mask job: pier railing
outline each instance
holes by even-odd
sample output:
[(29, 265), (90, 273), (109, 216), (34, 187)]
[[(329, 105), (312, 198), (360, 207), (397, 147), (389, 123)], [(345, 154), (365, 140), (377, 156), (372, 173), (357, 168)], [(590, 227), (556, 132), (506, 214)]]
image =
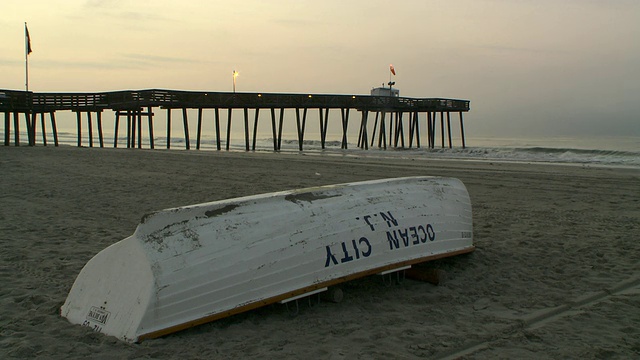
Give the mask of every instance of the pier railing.
[(454, 99), (394, 97), (360, 95), (310, 94), (204, 92), (151, 89), (149, 90), (132, 90), (94, 93), (39, 93), (9, 90), (0, 90), (0, 111), (28, 111), (45, 112), (61, 110), (88, 111), (107, 110), (132, 110), (148, 107), (179, 108), (344, 108), (372, 111), (453, 111), (469, 111), (469, 101)]

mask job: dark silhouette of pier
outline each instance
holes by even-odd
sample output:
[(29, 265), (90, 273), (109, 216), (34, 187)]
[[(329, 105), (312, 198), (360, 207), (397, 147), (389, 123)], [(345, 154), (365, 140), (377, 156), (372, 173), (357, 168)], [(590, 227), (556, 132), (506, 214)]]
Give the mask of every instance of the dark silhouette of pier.
[[(458, 113), (461, 135), (461, 146), (465, 148), (463, 113), (469, 111), (469, 100), (358, 95), (258, 93), (204, 92), (149, 89), (91, 93), (42, 93), (8, 90), (0, 90), (0, 112), (4, 112), (4, 145), (10, 145), (12, 130), (14, 137), (14, 145), (20, 145), (20, 122), (24, 119), (29, 145), (35, 146), (39, 119), (43, 145), (47, 146), (46, 127), (46, 115), (50, 119), (54, 144), (59, 145), (55, 115), (57, 111), (71, 111), (76, 114), (78, 146), (82, 146), (83, 116), (86, 120), (89, 146), (94, 147), (93, 131), (94, 119), (98, 135), (98, 146), (104, 147), (102, 112), (109, 109), (115, 113), (113, 146), (117, 147), (121, 120), (126, 120), (126, 148), (143, 148), (143, 118), (148, 122), (149, 147), (155, 149), (153, 127), (154, 110), (162, 109), (167, 111), (167, 148), (171, 147), (171, 124), (173, 110), (181, 110), (186, 150), (191, 148), (187, 109), (197, 109), (197, 127), (196, 148), (200, 149), (204, 110), (213, 110), (217, 151), (221, 150), (222, 136), (226, 135), (226, 149), (229, 149), (233, 110), (243, 110), (245, 150), (255, 150), (259, 111), (269, 111), (271, 115), (271, 126), (274, 151), (281, 149), (285, 109), (295, 109), (298, 149), (302, 151), (309, 111), (318, 111), (321, 147), (325, 148), (329, 122), (329, 109), (339, 110), (342, 136), (341, 149), (347, 149), (347, 134), (350, 111), (355, 110), (360, 113), (360, 121), (357, 146), (363, 149), (376, 146), (380, 148), (420, 148), (422, 144), (420, 134), (420, 116), (426, 122), (427, 138), (426, 147), (436, 148), (438, 117), (440, 132), (440, 147), (445, 148), (445, 136), (448, 140), (448, 147), (452, 148), (451, 123), (451, 113)], [(221, 110), (226, 110), (227, 120), (226, 134), (220, 132)], [(254, 110), (253, 125), (253, 139), (250, 133), (249, 109)], [(373, 131), (370, 124), (373, 119)]]

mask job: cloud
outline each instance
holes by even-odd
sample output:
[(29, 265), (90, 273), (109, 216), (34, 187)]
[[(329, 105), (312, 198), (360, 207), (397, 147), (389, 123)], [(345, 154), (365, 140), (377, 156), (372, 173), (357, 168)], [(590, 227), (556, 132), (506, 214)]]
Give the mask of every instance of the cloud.
[(467, 46), (470, 48), (474, 48), (484, 50), (488, 50), (493, 52), (510, 53), (518, 53), (541, 54), (554, 54), (564, 52), (568, 53), (568, 51), (563, 51), (559, 49), (545, 49), (529, 47), (519, 47), (500, 45), (489, 45), (491, 44), (477, 45), (473, 44)]
[(206, 63), (210, 63), (210, 61), (206, 61), (190, 58), (173, 57), (153, 55), (143, 54), (139, 54), (132, 53), (128, 54), (122, 54), (123, 60), (120, 61), (136, 63), (143, 65), (148, 65), (175, 64), (185, 64)]
[(0, 66), (14, 67), (17, 66), (22, 65), (24, 64), (24, 60), (20, 61), (21, 60), (9, 59), (4, 59), (0, 58)]
[(87, 0), (85, 3), (84, 9), (92, 14), (97, 12), (100, 16), (104, 16), (113, 19), (121, 20), (126, 22), (131, 21), (167, 21), (171, 19), (169, 18), (158, 14), (158, 12), (146, 11), (140, 11), (130, 10), (134, 6), (124, 6), (122, 0)]
[(136, 68), (140, 66), (132, 66), (124, 62), (104, 61), (88, 61), (66, 60), (47, 60), (40, 62), (30, 62), (31, 67), (46, 69), (67, 69), (78, 70), (82, 69), (101, 70), (115, 69), (132, 68)]
[(111, 7), (115, 6), (122, 1), (118, 0), (87, 0), (85, 3), (85, 7), (91, 7), (89, 8), (98, 7), (102, 8), (107, 7)]
[[(183, 65), (205, 63), (209, 64), (215, 62), (188, 58), (171, 57), (143, 54), (123, 54), (118, 57), (97, 61), (59, 60), (48, 60), (41, 62), (32, 62), (32, 66), (40, 68), (61, 69), (84, 69), (101, 70), (118, 69), (122, 70), (127, 69), (149, 69), (169, 65)], [(19, 62), (7, 60), (4, 61), (0, 59), (0, 65), (4, 64), (14, 66)]]

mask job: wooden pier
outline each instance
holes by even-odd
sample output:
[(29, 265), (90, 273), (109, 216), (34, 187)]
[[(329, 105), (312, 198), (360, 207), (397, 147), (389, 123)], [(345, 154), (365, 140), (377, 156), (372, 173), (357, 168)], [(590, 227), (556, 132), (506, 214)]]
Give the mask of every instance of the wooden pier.
[[(347, 149), (350, 111), (355, 110), (360, 113), (357, 146), (363, 149), (376, 146), (380, 148), (420, 148), (423, 144), (420, 134), (420, 117), (426, 124), (426, 147), (437, 148), (438, 122), (440, 133), (440, 147), (445, 148), (445, 138), (448, 139), (447, 147), (452, 148), (451, 113), (458, 114), (461, 136), (461, 147), (465, 147), (463, 113), (469, 112), (469, 101), (456, 99), (395, 97), (387, 96), (311, 94), (201, 92), (153, 89), (92, 93), (39, 93), (0, 89), (0, 112), (4, 113), (4, 144), (9, 147), (13, 130), (14, 145), (20, 145), (20, 118), (24, 119), (29, 146), (35, 146), (39, 120), (43, 146), (47, 146), (46, 129), (46, 116), (50, 121), (54, 145), (59, 145), (55, 115), (57, 111), (73, 111), (77, 116), (77, 146), (83, 146), (83, 116), (86, 120), (89, 146), (94, 147), (94, 119), (98, 135), (98, 146), (104, 147), (102, 112), (109, 109), (115, 113), (113, 146), (117, 148), (121, 119), (126, 119), (126, 148), (143, 148), (143, 118), (148, 122), (149, 147), (155, 149), (153, 127), (154, 111), (165, 110), (167, 124), (166, 147), (171, 148), (171, 124), (174, 110), (180, 110), (183, 124), (185, 149), (191, 149), (187, 109), (197, 110), (197, 125), (196, 148), (200, 150), (204, 110), (212, 111), (216, 138), (215, 149), (222, 150), (222, 137), (226, 136), (225, 148), (229, 151), (233, 110), (241, 110), (243, 120), (245, 147), (247, 151), (256, 149), (256, 137), (260, 110), (270, 112), (273, 147), (274, 151), (281, 150), (285, 110), (294, 110), (298, 146), (299, 150), (303, 150), (308, 114), (312, 111), (318, 111), (321, 148), (326, 147), (330, 110), (340, 110), (341, 149)], [(221, 110), (226, 110), (227, 119), (226, 135), (220, 132)], [(253, 110), (253, 124), (251, 133), (249, 110)]]

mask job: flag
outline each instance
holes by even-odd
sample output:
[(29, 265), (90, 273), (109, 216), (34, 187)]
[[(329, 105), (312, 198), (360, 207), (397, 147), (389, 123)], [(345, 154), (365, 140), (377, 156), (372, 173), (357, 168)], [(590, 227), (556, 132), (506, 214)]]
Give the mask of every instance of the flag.
[(28, 56), (32, 51), (30, 37), (28, 29), (26, 24), (25, 22), (25, 27), (26, 45), (26, 52)]
[(390, 70), (393, 75), (396, 75), (395, 69), (393, 65), (391, 63), (390, 66)]

